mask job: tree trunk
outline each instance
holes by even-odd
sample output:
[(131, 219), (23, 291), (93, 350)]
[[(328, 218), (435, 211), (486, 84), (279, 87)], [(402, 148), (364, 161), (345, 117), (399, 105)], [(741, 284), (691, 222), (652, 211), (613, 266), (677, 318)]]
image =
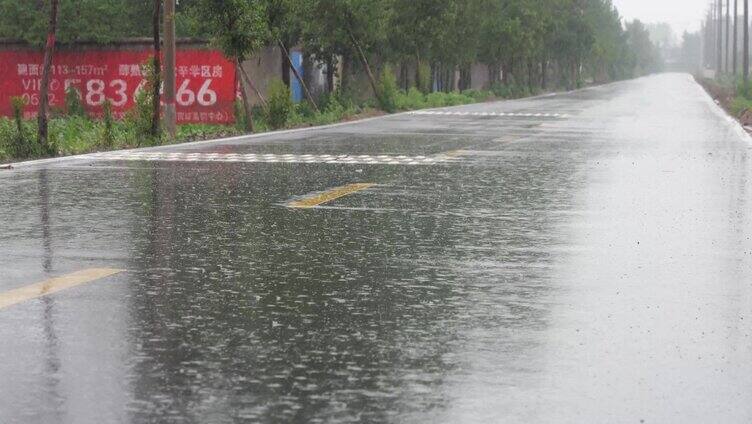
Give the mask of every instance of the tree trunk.
[(250, 80), (249, 79), (244, 70), (242, 66), (242, 62), (237, 57), (235, 60), (236, 67), (239, 71), (243, 77), (241, 80), (241, 95), (243, 103), (245, 115), (245, 130), (251, 133), (254, 133), (253, 113), (249, 98), (248, 99), (247, 89), (244, 87), (246, 79)]
[(548, 85), (547, 76), (547, 70), (548, 64), (547, 60), (543, 60), (541, 63), (541, 85), (543, 90), (546, 90)]
[(352, 31), (348, 25), (346, 28), (347, 31), (352, 43), (356, 50), (363, 66), (366, 71), (371, 86), (373, 91), (374, 95), (378, 98), (380, 94), (379, 92), (377, 83), (366, 57), (360, 45), (357, 41)]
[(350, 79), (350, 75), (352, 72), (352, 57), (348, 54), (342, 56), (342, 66), (340, 76), (340, 86), (343, 92), (349, 91), (351, 83)]
[(409, 88), (409, 76), (408, 78), (409, 71), (408, 66), (409, 68), (409, 62), (404, 60), (403, 60), (400, 65), (400, 85), (403, 90), (407, 91)]
[(443, 89), (441, 81), (441, 77), (440, 66), (437, 62), (431, 65), (432, 87), (435, 87), (436, 91), (439, 92), (443, 91)]
[(531, 92), (535, 89), (534, 72), (533, 73), (534, 66), (532, 60), (528, 60), (527, 66), (528, 80), (528, 87)]
[(334, 85), (335, 73), (336, 73), (333, 58), (329, 58), (326, 63), (326, 74), (327, 92), (331, 94), (335, 89)]
[(288, 52), (288, 48), (286, 43), (279, 39), (278, 43), (281, 49), (281, 78), (284, 84), (289, 88), (291, 87), (291, 79), (290, 74), (292, 67)]
[(160, 108), (161, 68), (161, 61), (160, 52), (161, 48), (160, 33), (160, 18), (161, 0), (154, 0), (153, 19), (153, 33), (154, 67), (153, 72), (154, 78), (153, 87), (152, 118), (151, 128), (150, 132), (153, 137), (157, 137), (160, 132)]
[(468, 90), (472, 88), (472, 65), (467, 65), (460, 68), (460, 78), (459, 87), (460, 91)]
[(570, 65), (570, 75), (569, 79), (570, 81), (568, 89), (573, 90), (576, 86), (576, 65), (574, 60)]
[(40, 94), (38, 114), (38, 140), (45, 154), (53, 154), (52, 149), (48, 142), (48, 122), (47, 115), (49, 103), (48, 95), (52, 64), (52, 61), (56, 43), (56, 37), (58, 17), (59, 0), (51, 0), (47, 40), (46, 42), (43, 63), (43, 70), (40, 88)]
[(316, 112), (320, 113), (319, 109), (305, 82), (297, 70), (293, 65), (292, 60), (286, 47), (281, 41), (282, 40), (278, 41), (283, 53), (286, 58), (291, 70), (295, 77), (300, 83), (306, 97), (313, 107)]

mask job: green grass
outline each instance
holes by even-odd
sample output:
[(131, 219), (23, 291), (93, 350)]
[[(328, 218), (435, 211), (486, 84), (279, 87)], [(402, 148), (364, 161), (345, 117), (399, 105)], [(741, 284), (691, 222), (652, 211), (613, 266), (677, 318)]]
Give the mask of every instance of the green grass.
[(745, 111), (752, 108), (752, 100), (743, 96), (736, 96), (731, 103), (729, 107), (733, 115), (738, 117)]
[(732, 114), (737, 117), (746, 111), (752, 109), (752, 84), (745, 85), (741, 76), (736, 77), (726, 75), (714, 80), (704, 80), (705, 84), (710, 88), (711, 95), (719, 99), (724, 107)]
[[(104, 150), (115, 150), (153, 144), (151, 141), (147, 143), (139, 139), (132, 125), (123, 121), (116, 121), (113, 125), (113, 139), (112, 146), (107, 146), (104, 123), (79, 116), (53, 118), (49, 122), (49, 139), (58, 155), (63, 156), (87, 153)], [(178, 127), (175, 143), (239, 135), (243, 132), (232, 125), (185, 124)], [(17, 130), (14, 122), (10, 119), (0, 117), (0, 161), (7, 161), (11, 159), (11, 144), (17, 136)], [(35, 143), (37, 129), (36, 120), (24, 120), (23, 125), (27, 143)]]

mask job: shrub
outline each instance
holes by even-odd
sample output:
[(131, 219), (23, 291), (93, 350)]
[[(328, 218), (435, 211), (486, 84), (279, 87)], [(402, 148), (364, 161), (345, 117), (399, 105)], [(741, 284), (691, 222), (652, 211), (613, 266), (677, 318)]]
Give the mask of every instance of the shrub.
[(246, 118), (243, 104), (241, 99), (236, 99), (233, 104), (233, 108), (235, 119), (235, 125), (236, 129), (243, 131), (246, 127)]
[(294, 110), (294, 104), (291, 98), (291, 94), (289, 89), (280, 79), (272, 81), (270, 86), (268, 104), (268, 109), (266, 115), (266, 121), (272, 129), (279, 129), (285, 127), (290, 119)]
[(25, 103), (22, 97), (11, 97), (11, 104), (13, 115), (13, 121), (16, 133), (12, 135), (8, 147), (8, 152), (11, 157), (23, 159), (39, 153), (38, 145), (34, 142), (32, 137), (28, 135), (24, 127), (23, 114)]
[(463, 95), (470, 98), (475, 102), (483, 102), (491, 100), (495, 94), (489, 91), (483, 91), (470, 89), (462, 92), (462, 96)]
[(142, 74), (145, 76), (143, 88), (135, 97), (134, 107), (126, 114), (126, 120), (131, 128), (134, 140), (137, 146), (141, 146), (142, 144), (153, 145), (162, 143), (159, 135), (155, 137), (151, 134), (153, 111), (153, 99), (156, 94), (153, 90), (155, 75), (155, 67), (154, 60), (152, 57), (142, 65)]
[(441, 92), (434, 92), (426, 95), (426, 106), (431, 108), (440, 107), (446, 106), (445, 99), (445, 93)]
[(495, 96), (499, 98), (507, 98), (511, 97), (511, 91), (508, 85), (506, 85), (499, 83), (495, 83), (491, 86), (491, 90), (494, 95)]
[(517, 84), (513, 84), (511, 87), (511, 94), (513, 98), (521, 98), (529, 96), (530, 92), (528, 87), (524, 85)]
[(449, 93), (444, 93), (444, 104), (448, 106), (463, 105), (461, 104), (471, 103), (473, 99), (463, 96), (462, 94), (455, 92), (451, 92)]
[(417, 67), (416, 74), (416, 85), (418, 90), (424, 94), (430, 93), (431, 89), (431, 67), (425, 62), (419, 62)]
[(738, 116), (748, 109), (752, 108), (752, 100), (746, 98), (742, 96), (736, 96), (733, 100), (730, 106), (731, 111), (733, 115)]
[(514, 83), (510, 84), (504, 84), (496, 83), (491, 86), (491, 91), (493, 95), (499, 98), (521, 98), (530, 96), (533, 93), (527, 85), (522, 85)]
[(402, 91), (398, 92), (396, 97), (395, 102), (396, 109), (401, 110), (409, 110), (420, 109), (426, 107), (426, 96), (418, 89), (412, 86), (406, 93)]
[(748, 83), (745, 85), (742, 77), (739, 77), (735, 82), (735, 91), (737, 95), (748, 99), (752, 99), (752, 84)]
[(377, 89), (377, 100), (380, 108), (385, 111), (390, 113), (396, 111), (396, 99), (398, 91), (398, 87), (395, 75), (392, 69), (389, 65), (385, 65), (381, 73)]
[(81, 100), (81, 96), (78, 90), (73, 86), (69, 86), (65, 91), (65, 111), (68, 116), (86, 116), (84, 106)]
[(300, 116), (306, 118), (314, 116), (316, 112), (308, 100), (304, 100), (295, 105), (295, 113)]

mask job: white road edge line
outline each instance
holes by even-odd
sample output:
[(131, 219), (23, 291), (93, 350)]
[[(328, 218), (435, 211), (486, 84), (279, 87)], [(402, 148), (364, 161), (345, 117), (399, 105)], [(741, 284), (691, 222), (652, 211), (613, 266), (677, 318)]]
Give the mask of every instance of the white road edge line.
[(728, 114), (719, 104), (717, 104), (710, 94), (690, 75), (690, 79), (695, 85), (705, 96), (706, 101), (711, 105), (711, 109), (721, 118), (727, 121), (728, 124), (744, 139), (749, 143), (752, 144), (752, 135), (745, 130), (741, 123)]

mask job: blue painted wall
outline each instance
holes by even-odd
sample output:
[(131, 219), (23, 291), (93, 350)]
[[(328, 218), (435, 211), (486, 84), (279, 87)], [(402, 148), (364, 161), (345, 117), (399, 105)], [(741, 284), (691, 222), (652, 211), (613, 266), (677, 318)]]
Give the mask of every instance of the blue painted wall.
[[(291, 92), (293, 101), (297, 103), (303, 100), (303, 91), (300, 82), (291, 71), (290, 81), (291, 83)], [(297, 51), (291, 51), (291, 60), (294, 66), (301, 78), (304, 78), (303, 69), (303, 56), (301, 52)]]

